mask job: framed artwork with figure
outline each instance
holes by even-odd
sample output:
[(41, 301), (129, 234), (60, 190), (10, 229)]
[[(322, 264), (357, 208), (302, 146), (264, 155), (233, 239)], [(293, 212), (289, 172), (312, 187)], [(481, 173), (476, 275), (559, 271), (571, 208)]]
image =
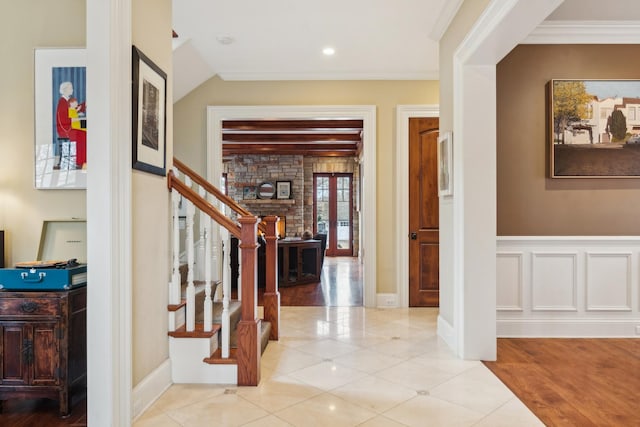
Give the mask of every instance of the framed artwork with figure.
[(87, 151), (86, 55), (86, 50), (78, 48), (62, 49), (50, 49), (42, 48), (34, 51), (35, 77), (34, 86), (35, 138), (34, 153), (35, 189), (86, 189)]

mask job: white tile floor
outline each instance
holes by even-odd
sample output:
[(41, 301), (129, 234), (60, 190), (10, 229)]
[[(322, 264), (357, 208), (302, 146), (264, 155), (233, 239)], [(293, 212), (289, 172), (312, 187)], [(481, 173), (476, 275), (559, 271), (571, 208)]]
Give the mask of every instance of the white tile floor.
[(436, 335), (437, 309), (367, 309), (360, 307), (281, 307), (281, 340), (270, 342), (262, 358), (262, 378), (258, 387), (248, 387), (175, 384), (135, 421), (135, 427), (194, 426), (416, 426), (539, 426), (543, 425), (481, 362), (458, 360)]

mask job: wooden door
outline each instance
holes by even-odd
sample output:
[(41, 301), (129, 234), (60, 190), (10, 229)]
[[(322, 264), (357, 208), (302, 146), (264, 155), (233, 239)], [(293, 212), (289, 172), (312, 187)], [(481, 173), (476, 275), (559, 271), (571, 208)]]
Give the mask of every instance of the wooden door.
[(353, 210), (352, 173), (319, 173), (314, 175), (314, 233), (320, 233), (327, 234), (326, 256), (353, 256), (353, 223), (352, 214)]
[(409, 305), (413, 307), (439, 307), (439, 206), (437, 176), (437, 143), (439, 122), (439, 118), (409, 118), (409, 125), (409, 266)]

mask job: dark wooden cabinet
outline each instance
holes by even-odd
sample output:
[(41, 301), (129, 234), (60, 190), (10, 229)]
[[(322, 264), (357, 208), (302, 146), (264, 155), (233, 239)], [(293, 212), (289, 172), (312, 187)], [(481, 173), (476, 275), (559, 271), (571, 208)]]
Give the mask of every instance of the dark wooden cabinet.
[(60, 416), (69, 415), (71, 393), (86, 388), (86, 286), (71, 290), (43, 292), (9, 291), (0, 291), (0, 401), (15, 398), (49, 398), (59, 400)]

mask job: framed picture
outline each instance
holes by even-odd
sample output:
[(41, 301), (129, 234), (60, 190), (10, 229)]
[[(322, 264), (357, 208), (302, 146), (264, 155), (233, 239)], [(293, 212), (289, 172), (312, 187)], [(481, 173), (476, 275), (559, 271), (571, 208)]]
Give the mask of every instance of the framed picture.
[(553, 80), (548, 83), (549, 99), (549, 130), (550, 178), (640, 178), (640, 80)]
[(243, 187), (243, 199), (246, 200), (254, 200), (257, 198), (256, 187), (254, 186), (247, 186)]
[(291, 181), (277, 181), (276, 184), (276, 198), (279, 199), (290, 199), (291, 197)]
[(34, 49), (34, 74), (35, 140), (34, 155), (35, 189), (86, 189), (86, 155), (87, 133), (86, 87), (86, 49)]
[(133, 118), (133, 168), (162, 176), (166, 175), (166, 81), (166, 74), (137, 48), (132, 46), (133, 102), (132, 108)]
[(271, 199), (275, 196), (276, 188), (275, 186), (272, 182), (266, 181), (262, 183), (257, 187), (257, 197), (261, 199)]
[(453, 194), (452, 177), (453, 168), (452, 157), (452, 132), (442, 132), (438, 138), (438, 145), (437, 149), (438, 157), (438, 196), (450, 196)]

